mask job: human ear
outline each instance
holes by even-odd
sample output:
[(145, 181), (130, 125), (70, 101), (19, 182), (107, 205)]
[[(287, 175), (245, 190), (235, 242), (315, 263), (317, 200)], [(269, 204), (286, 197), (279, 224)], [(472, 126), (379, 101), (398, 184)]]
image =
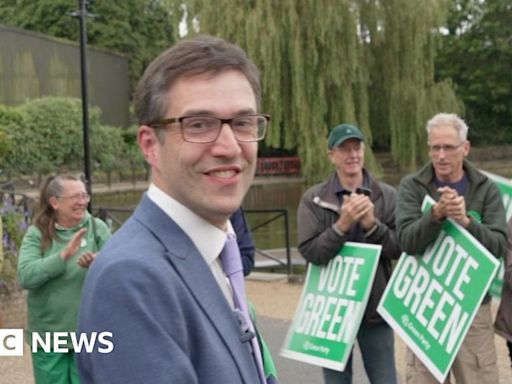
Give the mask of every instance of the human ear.
[(153, 167), (157, 166), (158, 152), (158, 148), (160, 145), (157, 135), (154, 129), (150, 127), (144, 125), (140, 126), (137, 134), (137, 138), (139, 146), (143, 154), (146, 161)]
[(49, 203), (55, 211), (56, 210), (58, 209), (58, 200), (56, 196), (51, 196), (49, 199)]

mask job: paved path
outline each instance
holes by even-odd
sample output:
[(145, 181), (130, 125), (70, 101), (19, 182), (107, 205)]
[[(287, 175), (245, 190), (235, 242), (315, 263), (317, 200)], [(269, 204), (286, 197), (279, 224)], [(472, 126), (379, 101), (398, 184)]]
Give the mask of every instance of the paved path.
[[(273, 249), (257, 250), (255, 257), (255, 268), (267, 268), (276, 267), (280, 265), (286, 265), (287, 261), (286, 248), (277, 248)], [(296, 247), (290, 247), (290, 261), (292, 265), (306, 266), (306, 260), (301, 256)]]
[[(280, 384), (318, 384), (323, 383), (321, 368), (316, 366), (285, 358), (280, 355), (280, 351), (290, 325), (289, 321), (262, 316), (258, 316), (258, 326), (266, 341), (271, 351), (278, 372)], [(353, 384), (368, 384), (369, 382), (365, 374), (363, 369), (359, 351), (356, 349), (354, 361), (354, 369)]]

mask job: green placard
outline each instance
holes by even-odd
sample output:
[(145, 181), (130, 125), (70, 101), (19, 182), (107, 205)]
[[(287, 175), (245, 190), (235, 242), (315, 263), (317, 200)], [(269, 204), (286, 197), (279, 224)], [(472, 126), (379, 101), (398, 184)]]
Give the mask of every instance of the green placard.
[[(483, 173), (496, 183), (500, 191), (505, 209), (506, 216), (507, 222), (511, 219), (512, 215), (512, 181), (501, 176), (488, 172), (481, 171)], [(501, 297), (505, 267), (504, 262), (505, 262), (503, 256), (500, 262), (500, 266), (497, 273), (494, 278), (489, 291), (494, 298), (499, 300)]]
[(503, 177), (486, 171), (482, 171), (486, 176), (496, 183), (501, 193), (505, 210), (507, 222), (512, 216), (512, 180)]
[(343, 371), (351, 352), (368, 300), (382, 247), (378, 245), (350, 242), (346, 242), (339, 252), (326, 266), (309, 265), (306, 280), (299, 305), (281, 351), (281, 356), (320, 366), (336, 370)]
[[(498, 268), (499, 264), (495, 257), (466, 230), (448, 218), (444, 224), (441, 232), (435, 242), (420, 256), (414, 256), (403, 253), (395, 269), (379, 304), (378, 311), (438, 380), (443, 382), (450, 369), (453, 361)], [(427, 196), (424, 202), (423, 210), (430, 209), (435, 200)]]
[(492, 281), (490, 288), (489, 287), (489, 292), (492, 297), (498, 301), (501, 299), (502, 290), (503, 288), (505, 269), (505, 263), (503, 258), (501, 258), (499, 262), (499, 267), (497, 272)]

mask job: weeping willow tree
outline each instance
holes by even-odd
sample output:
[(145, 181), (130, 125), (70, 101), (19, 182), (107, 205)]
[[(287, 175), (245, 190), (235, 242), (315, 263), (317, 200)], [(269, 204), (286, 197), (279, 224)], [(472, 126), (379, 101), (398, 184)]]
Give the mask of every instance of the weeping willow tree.
[(370, 67), (372, 86), (370, 90), (371, 125), (377, 142), (388, 144), (395, 160), (404, 167), (412, 169), (417, 168), (417, 161), (423, 161), (426, 155), (426, 133), (424, 128), (426, 121), (436, 113), (443, 111), (459, 113), (463, 112), (463, 105), (456, 96), (450, 81), (436, 82), (434, 76), (434, 61), (439, 39), (439, 28), (444, 21), (448, 9), (446, 0), (388, 0), (383, 2), (371, 1), (362, 1), (360, 20), (366, 43), (366, 53)]
[[(415, 151), (422, 139), (420, 129), (432, 107), (433, 100), (441, 96), (433, 80), (432, 56), (434, 52), (433, 30), (438, 24), (437, 13), (431, 8), (441, 8), (441, 1), (401, 0), (387, 0), (383, 2), (375, 0), (215, 0), (189, 0), (186, 4), (189, 31), (220, 36), (238, 44), (246, 50), (262, 73), (263, 102), (262, 111), (272, 114), (272, 125), (266, 142), (269, 146), (287, 149), (296, 148), (301, 159), (303, 174), (308, 184), (323, 179), (331, 168), (326, 155), (326, 137), (330, 128), (341, 123), (354, 123), (364, 131), (368, 143), (366, 165), (375, 172), (378, 168), (371, 149), (374, 135), (391, 143), (390, 147), (397, 159), (415, 166), (418, 155)], [(431, 17), (422, 17), (422, 10), (432, 13)], [(442, 90), (452, 95), (451, 88), (446, 85)]]
[[(243, 0), (220, 0), (213, 2), (206, 0), (198, 0), (191, 4), (189, 16), (197, 17), (200, 32), (221, 36), (242, 46), (260, 69), (262, 76), (263, 100), (262, 110), (272, 115), (272, 123), (267, 140), (267, 145), (280, 148), (296, 148), (301, 158), (303, 173), (308, 183), (324, 178), (330, 167), (327, 160), (326, 138), (330, 127), (345, 121), (359, 125), (371, 142), (368, 110), (368, 76), (357, 34), (358, 26), (351, 1), (319, 0), (314, 1), (268, 0), (247, 1)], [(372, 153), (368, 151), (370, 164), (373, 159)]]

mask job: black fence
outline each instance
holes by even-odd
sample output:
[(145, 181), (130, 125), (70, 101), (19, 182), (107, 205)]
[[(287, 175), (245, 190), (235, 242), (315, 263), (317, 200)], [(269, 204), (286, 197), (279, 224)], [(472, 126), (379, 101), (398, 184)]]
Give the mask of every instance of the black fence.
[(274, 214), (273, 216), (249, 229), (254, 233), (276, 221), (280, 220), (284, 228), (284, 235), (283, 242), (286, 255), (286, 261), (284, 262), (280, 259), (263, 250), (256, 248), (256, 253), (268, 259), (275, 261), (278, 265), (285, 266), (289, 277), (292, 273), (292, 269), (290, 245), (289, 226), (289, 218), (287, 209), (244, 209), (244, 212), (248, 215), (270, 214)]
[(0, 201), (5, 204), (7, 202), (12, 205), (16, 207), (23, 212), (27, 220), (31, 218), (35, 202), (32, 198), (22, 193), (15, 192), (15, 187), (13, 182), (6, 182), (1, 184), (0, 185)]
[[(291, 252), (289, 230), (289, 215), (287, 209), (245, 209), (244, 212), (248, 215), (260, 215), (264, 214), (265, 216), (272, 215), (250, 229), (253, 234), (262, 229), (277, 221), (281, 222), (284, 229), (282, 242), (286, 257), (284, 261), (264, 250), (256, 248), (256, 253), (261, 256), (276, 263), (276, 266), (285, 268), (288, 276), (292, 274)], [(134, 209), (128, 208), (110, 208), (100, 207), (95, 209), (95, 216), (99, 217), (109, 225), (113, 231), (119, 228), (122, 224), (132, 213)]]
[[(289, 214), (287, 209), (247, 209), (243, 211), (248, 215), (256, 215), (265, 216), (264, 220), (250, 228), (253, 234), (267, 227), (275, 222), (280, 222), (283, 227), (283, 232), (282, 245), (286, 256), (284, 261), (280, 258), (256, 247), (256, 254), (260, 255), (264, 258), (273, 261), (277, 267), (284, 267), (288, 276), (292, 275), (292, 268), (290, 239)], [(0, 200), (4, 202), (8, 202), (24, 213), (25, 220), (29, 223), (34, 207), (35, 200), (22, 193), (15, 192), (14, 184), (8, 182), (0, 185)], [(100, 218), (108, 224), (112, 231), (117, 230), (132, 213), (134, 208), (113, 208), (99, 207), (94, 209), (93, 214)]]

